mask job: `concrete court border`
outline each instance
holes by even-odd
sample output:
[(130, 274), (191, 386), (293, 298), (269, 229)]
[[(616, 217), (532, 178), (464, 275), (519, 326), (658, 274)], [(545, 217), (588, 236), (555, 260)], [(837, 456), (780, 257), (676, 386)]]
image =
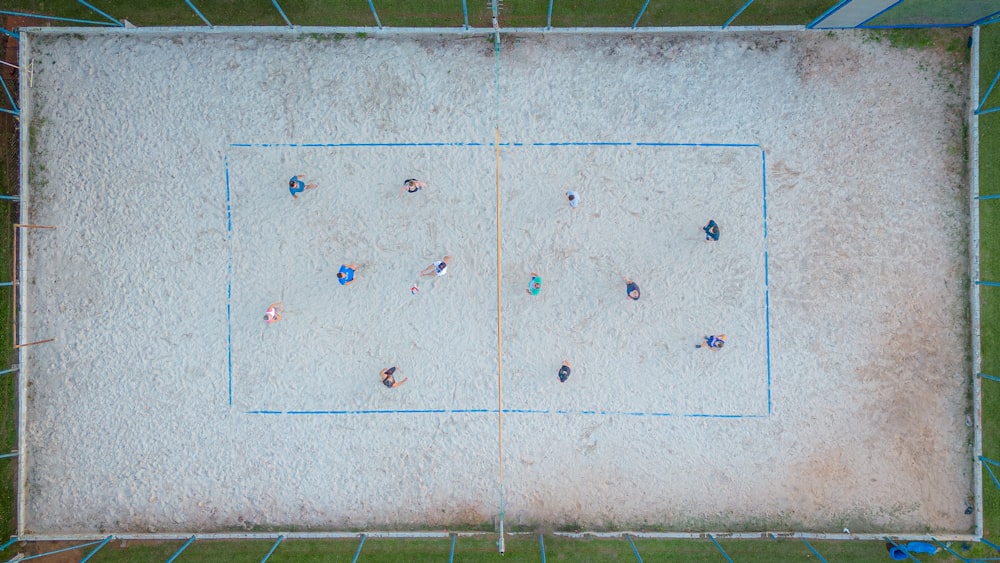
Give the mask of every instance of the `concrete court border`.
[[(972, 325), (971, 330), (973, 356), (970, 376), (973, 382), (975, 533), (934, 536), (929, 534), (873, 534), (778, 532), (701, 532), (697, 533), (599, 532), (559, 533), (554, 535), (569, 537), (621, 538), (627, 535), (643, 539), (706, 539), (712, 537), (726, 539), (799, 539), (883, 541), (887, 538), (898, 540), (979, 541), (983, 534), (982, 468), (978, 458), (982, 451), (981, 383), (977, 375), (981, 360), (979, 292), (977, 283), (979, 271), (978, 170), (978, 119), (973, 110), (978, 100), (979, 26), (974, 26), (971, 51), (969, 128), (970, 144), (970, 257)], [(28, 70), (29, 81), (19, 80), (20, 121), (30, 123), (30, 34), (55, 35), (70, 33), (86, 35), (201, 33), (207, 34), (232, 33), (265, 34), (339, 33), (378, 36), (409, 35), (493, 35), (495, 28), (382, 28), (374, 27), (274, 26), (265, 27), (247, 26), (220, 27), (188, 26), (170, 26), (145, 28), (126, 28), (36, 27), (20, 29), (19, 67)], [(360, 538), (362, 534), (375, 538), (447, 538), (448, 532), (407, 532), (375, 531), (368, 532), (228, 533), (190, 534), (178, 533), (110, 534), (111, 538), (127, 540), (243, 539), (330, 539)], [(788, 25), (784, 26), (734, 26), (723, 28), (712, 26), (620, 28), (504, 28), (503, 34), (595, 34), (613, 34), (628, 35), (709, 33), (725, 34), (809, 31), (805, 26)], [(18, 454), (17, 501), (17, 538), (22, 541), (67, 541), (104, 539), (108, 534), (25, 534), (25, 457)], [(29, 177), (29, 127), (21, 126), (19, 140), (20, 222), (25, 220), (30, 202)], [(26, 377), (22, 349), (17, 349), (18, 452), (25, 452)], [(17, 285), (17, 325), (26, 326), (27, 293), (24, 285)], [(23, 258), (28, 250), (26, 237), (18, 237), (18, 263), (13, 265), (22, 280), (27, 272)], [(464, 537), (484, 535), (479, 532), (454, 532)]]

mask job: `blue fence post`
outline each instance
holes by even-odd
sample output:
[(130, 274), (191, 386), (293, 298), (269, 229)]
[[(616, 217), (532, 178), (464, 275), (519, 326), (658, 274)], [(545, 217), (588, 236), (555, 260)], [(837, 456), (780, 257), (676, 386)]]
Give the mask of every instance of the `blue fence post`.
[(970, 26), (981, 25), (992, 23), (1000, 19), (1000, 12), (994, 12), (969, 24)]
[(650, 0), (645, 0), (645, 1), (639, 13), (632, 26), (633, 31), (636, 28), (640, 20), (647, 8)]
[(125, 25), (122, 22), (97, 8), (89, 3), (85, 0), (76, 0), (81, 4), (102, 16), (112, 22), (116, 25), (122, 27)]
[(813, 21), (809, 23), (806, 27), (807, 29), (811, 29), (828, 17), (830, 15), (838, 10), (843, 6), (853, 0), (840, 0), (838, 3), (830, 8)]
[[(18, 370), (18, 366), (16, 364), (14, 367), (4, 370), (0, 371), (0, 375), (16, 372)], [(7, 282), (8, 285), (11, 282)]]
[(1000, 69), (998, 71), (976, 109), (977, 114), (981, 109), (992, 90), (995, 86), (1000, 78)]
[(207, 19), (197, 7), (195, 6), (191, 0), (185, 0), (186, 3), (196, 14), (205, 24), (211, 28), (215, 28)]
[(544, 544), (544, 538), (543, 534), (539, 534), (539, 544), (541, 559), (541, 563), (546, 563), (546, 556)]
[(822, 563), (828, 563), (822, 556), (810, 543), (804, 536), (802, 539), (805, 544), (809, 549), (818, 559)]
[(195, 535), (192, 535), (165, 563), (173, 563), (181, 554), (184, 551), (195, 541)]
[(904, 0), (896, 0), (894, 3), (856, 25), (855, 28), (864, 28), (868, 22), (874, 20), (898, 6), (900, 4), (904, 2)]
[(722, 27), (724, 29), (728, 27), (736, 18), (752, 4), (754, 0), (747, 0), (745, 4), (740, 8), (726, 21)]
[(290, 29), (294, 29), (294, 27), (280, 6), (277, 0), (272, 0), (272, 3), (278, 11), (281, 16), (289, 27)]
[(374, 17), (376, 24), (379, 29), (382, 29), (382, 25), (379, 18), (374, 5), (373, 0), (368, 0), (369, 5)]
[(3, 89), (6, 94), (11, 106), (15, 112), (19, 112), (19, 109), (11, 93), (6, 84), (5, 80), (0, 79), (0, 84), (2, 84)]
[(978, 541), (990, 547), (999, 552), (1000, 552), (1000, 546), (997, 545), (981, 537)]
[(976, 282), (977, 286), (978, 285), (995, 286), (1000, 286), (1000, 282), (977, 281)]
[(98, 541), (93, 541), (82, 544), (59, 549), (47, 552), (28, 556), (21, 559), (18, 561), (25, 561), (44, 557), (55, 554), (78, 549), (95, 545), (101, 543)]
[(18, 455), (17, 451), (13, 453), (5, 454), (0, 455), (0, 459), (7, 458), (17, 457)]
[(1000, 479), (999, 481), (989, 465), (1000, 465), (997, 462), (985, 457), (981, 455), (977, 458), (982, 462), (982, 466), (986, 469), (993, 481), (996, 486), (1000, 489)]
[(19, 116), (19, 112), (18, 111), (3, 109), (5, 108), (0, 108), (0, 112), (10, 114), (15, 116)]
[(1000, 377), (989, 375), (982, 373), (977, 373), (977, 376), (986, 379), (1000, 382)]
[(9, 547), (19, 540), (18, 539), (16, 535), (7, 542), (0, 546), (0, 552), (1, 552)]
[(0, 28), (1, 31), (2, 29), (2, 33), (15, 39), (19, 40), (19, 34), (16, 32), (8, 30), (5, 28)]
[(552, 27), (552, 16), (553, 10), (554, 0), (549, 0), (547, 15), (547, 20), (546, 29), (551, 31)]
[(451, 535), (451, 542), (449, 559), (449, 563), (453, 563), (454, 559), (455, 552), (457, 539), (457, 534), (453, 533)]
[(468, 30), (470, 26), (469, 27), (468, 13), (467, 4), (467, 0), (462, 0), (463, 15), (464, 23), (464, 29)]
[(630, 534), (624, 534), (635, 556), (638, 563), (644, 563), (639, 553), (637, 548), (634, 543)]
[(115, 26), (112, 23), (101, 21), (83, 20), (51, 16), (47, 16), (36, 14), (16, 12), (5, 10), (0, 10), (0, 15), (9, 15), (26, 17), (46, 20), (63, 21), (78, 23), (83, 23), (107, 26)]
[(271, 556), (282, 542), (286, 536), (283, 535), (279, 535), (276, 541), (261, 561), (261, 563), (266, 563)]
[(108, 543), (110, 542), (113, 536), (109, 535), (103, 540), (90, 552), (86, 556), (80, 560), (80, 563), (85, 563), (91, 559), (96, 553)]
[(709, 534), (709, 537), (714, 545), (720, 552), (724, 556), (728, 563), (734, 563), (732, 559), (728, 555), (712, 534)]
[(355, 554), (352, 560), (352, 563), (357, 563), (359, 557), (366, 539), (366, 534), (361, 534), (361, 540), (358, 546)]

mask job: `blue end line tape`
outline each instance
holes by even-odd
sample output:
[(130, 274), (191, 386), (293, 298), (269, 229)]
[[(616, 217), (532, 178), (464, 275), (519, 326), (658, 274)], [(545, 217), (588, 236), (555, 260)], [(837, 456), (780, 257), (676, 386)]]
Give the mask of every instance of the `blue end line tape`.
[[(496, 146), (495, 142), (486, 143), (476, 142), (412, 142), (410, 143), (232, 143), (228, 146), (235, 148), (328, 148), (401, 147), (473, 147)], [(567, 142), (535, 142), (531, 143), (517, 142), (503, 142), (498, 144), (503, 147), (512, 147), (533, 146), (537, 147), (578, 146), (625, 146), (648, 147), (691, 147), (714, 148), (759, 148), (760, 144), (748, 143), (693, 143), (659, 142), (603, 141), (569, 141)]]
[(232, 231), (230, 179), (228, 161), (228, 155), (225, 155), (225, 162), (226, 196), (228, 254), (227, 275), (227, 353), (228, 375), (228, 398), (229, 406), (232, 407), (233, 393), (232, 338), (231, 315), (232, 260), (233, 256), (232, 249)]
[[(359, 415), (382, 414), (497, 414), (499, 409), (418, 409), (380, 410), (376, 409), (354, 410), (291, 410), (287, 411), (262, 409), (245, 411), (245, 414), (283, 415)], [(768, 415), (742, 414), (688, 413), (683, 414), (664, 412), (643, 412), (588, 410), (570, 410), (522, 409), (503, 409), (504, 414), (551, 414), (570, 415), (611, 416), (618, 415), (644, 417), (672, 417), (717, 418), (724, 419), (763, 418)]]
[(766, 168), (766, 152), (761, 150), (762, 168), (763, 210), (764, 257), (765, 275), (765, 315), (767, 384), (767, 413), (772, 414), (771, 366), (770, 333), (769, 320), (769, 251), (767, 221), (767, 191)]

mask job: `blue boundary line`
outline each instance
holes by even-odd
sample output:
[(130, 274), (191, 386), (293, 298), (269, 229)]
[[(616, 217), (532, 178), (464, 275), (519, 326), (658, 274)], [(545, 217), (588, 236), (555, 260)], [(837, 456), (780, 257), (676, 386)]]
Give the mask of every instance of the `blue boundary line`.
[(767, 376), (767, 398), (768, 414), (772, 414), (771, 369), (771, 364), (769, 306), (769, 253), (767, 223), (767, 198), (766, 175), (766, 153), (762, 148), (761, 152), (762, 172), (763, 202), (763, 228), (764, 250), (765, 294), (765, 333)]
[[(619, 415), (642, 417), (670, 417), (693, 418), (737, 419), (761, 419), (766, 418), (770, 415), (695, 413), (637, 412), (606, 410), (573, 410), (551, 409), (527, 409), (505, 408), (503, 414), (523, 414), (596, 415), (600, 416)], [(348, 409), (338, 410), (268, 410), (264, 409), (244, 411), (244, 414), (267, 415), (358, 415), (381, 414), (499, 414), (499, 409), (443, 409), (362, 409), (352, 410)]]
[[(766, 152), (756, 143), (686, 143), (664, 142), (598, 141), (585, 142), (568, 142), (500, 143), (499, 146), (521, 146), (544, 147), (577, 146), (712, 148), (761, 148), (765, 292), (765, 331), (767, 410), (766, 414), (679, 413), (603, 410), (502, 409), (504, 414), (545, 414), (610, 415), (731, 419), (745, 419), (764, 418), (772, 414), (770, 330), (769, 299), (769, 259), (767, 226)], [(358, 410), (284, 410), (256, 409), (243, 412), (247, 414), (280, 415), (345, 415), (380, 414), (498, 414), (500, 409), (413, 409), (391, 410), (368, 409)], [(497, 143), (465, 142), (411, 142), (407, 143), (230, 143), (231, 148), (384, 147), (491, 147)], [(232, 269), (232, 212), (228, 154), (225, 158), (227, 226), (229, 245), (229, 254), (227, 280), (227, 343), (229, 382), (229, 405), (232, 406), (233, 386), (231, 311)]]
[[(409, 142), (407, 143), (232, 143), (228, 146), (235, 148), (324, 148), (355, 147), (492, 147), (497, 143), (491, 142)], [(521, 146), (544, 147), (569, 146), (595, 146), (678, 147), (715, 148), (748, 148), (761, 147), (756, 143), (699, 143), (653, 142), (608, 141), (591, 141), (587, 142), (535, 142), (531, 143), (515, 142), (501, 142), (500, 147)]]
[(233, 403), (233, 381), (232, 348), (231, 305), (232, 271), (233, 254), (232, 253), (232, 222), (230, 178), (228, 160), (228, 153), (225, 157), (226, 201), (228, 252), (227, 279), (227, 352), (228, 374), (228, 400), (230, 408)]

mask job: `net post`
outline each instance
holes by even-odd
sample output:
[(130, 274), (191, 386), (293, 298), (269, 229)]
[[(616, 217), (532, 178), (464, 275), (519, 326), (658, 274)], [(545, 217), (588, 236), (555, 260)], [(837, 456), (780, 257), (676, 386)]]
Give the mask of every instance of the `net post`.
[(464, 27), (465, 30), (468, 30), (470, 26), (469, 25), (468, 13), (467, 4), (467, 0), (462, 0), (463, 15)]
[(0, 552), (4, 551), (5, 550), (19, 540), (17, 536), (13, 536), (10, 540), (6, 542), (2, 545), (0, 545)]
[(541, 563), (546, 563), (546, 556), (544, 544), (544, 536), (540, 532), (539, 536), (539, 544), (541, 559)]
[[(457, 534), (455, 533), (450, 533), (451, 541), (448, 563), (454, 563), (455, 548), (456, 550)], [(463, 5), (465, 1), (463, 0)]]
[(552, 16), (554, 0), (549, 0), (547, 19), (546, 30), (552, 30)]

